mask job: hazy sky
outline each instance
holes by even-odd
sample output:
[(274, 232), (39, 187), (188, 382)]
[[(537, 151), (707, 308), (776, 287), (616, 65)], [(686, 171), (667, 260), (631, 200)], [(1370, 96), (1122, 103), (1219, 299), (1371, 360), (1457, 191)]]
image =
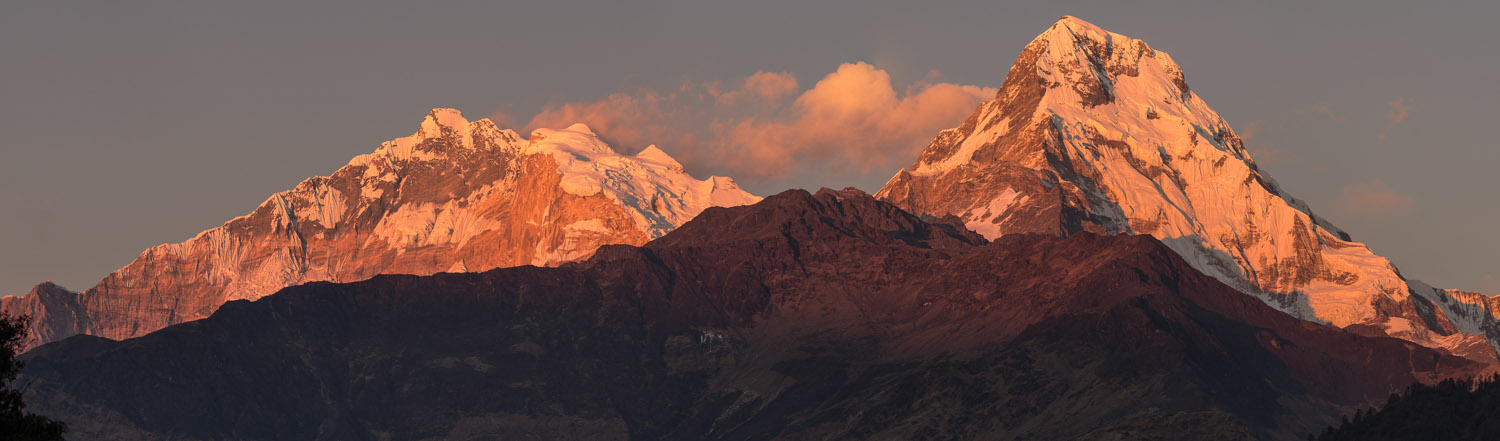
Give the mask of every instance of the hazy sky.
[[(456, 107), (472, 119), (495, 115), (519, 130), (545, 111), (538, 124), (595, 111), (631, 112), (671, 121), (639, 121), (660, 131), (618, 135), (621, 151), (635, 151), (652, 141), (683, 160), (696, 175), (733, 173), (747, 189), (763, 195), (794, 187), (855, 186), (873, 192), (933, 135), (925, 130), (956, 125), (968, 112), (965, 94), (999, 86), (1020, 48), (1063, 14), (1074, 15), (1167, 52), (1183, 66), (1192, 89), (1236, 127), (1259, 162), (1285, 187), (1399, 266), (1404, 274), (1439, 286), (1500, 293), (1500, 193), (1497, 141), (1500, 65), (1497, 2), (1323, 2), (1204, 4), (1045, 1), (1029, 6), (891, 1), (831, 2), (515, 2), (347, 2), (136, 2), (4, 2), (0, 11), (0, 294), (21, 294), (44, 279), (84, 290), (152, 245), (181, 241), (243, 213), (308, 176), (325, 175), (385, 140), (410, 134), (430, 107)], [(781, 156), (714, 165), (740, 146), (702, 137), (729, 132), (727, 122), (785, 129), (784, 141), (828, 144), (778, 152)], [(798, 119), (828, 89), (867, 91), (871, 115), (843, 133), (808, 132), (829, 122)], [(779, 96), (784, 104), (703, 108), (702, 96), (739, 90)], [(693, 133), (675, 133), (685, 124), (720, 125)]]

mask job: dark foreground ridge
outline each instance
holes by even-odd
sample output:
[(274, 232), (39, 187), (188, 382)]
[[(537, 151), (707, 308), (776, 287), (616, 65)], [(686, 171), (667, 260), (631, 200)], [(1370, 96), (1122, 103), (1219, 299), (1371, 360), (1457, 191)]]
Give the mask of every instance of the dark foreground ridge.
[(1491, 441), (1500, 436), (1500, 376), (1493, 376), (1479, 381), (1447, 380), (1431, 386), (1419, 384), (1413, 386), (1400, 395), (1393, 394), (1380, 410), (1358, 411), (1352, 419), (1343, 419), (1338, 427), (1331, 427), (1318, 437), (1316, 441), (1405, 441), (1428, 440), (1463, 441)]
[(310, 283), (252, 302), (230, 302), (210, 317), (121, 342), (81, 335), (28, 352), (29, 402), (38, 412), (65, 420), (79, 439), (427, 439), (431, 438), (705, 440), (829, 439), (1300, 439), (1337, 421), (1341, 413), (1376, 402), (1414, 382), (1478, 374), (1485, 366), (1394, 339), (1365, 337), (1294, 319), (1191, 269), (1182, 259), (1150, 236), (1015, 235), (989, 243), (950, 218), (928, 222), (855, 190), (792, 190), (747, 207), (712, 209), (645, 247), (607, 246), (587, 261), (554, 268), (518, 267), (473, 274), (382, 276), (354, 284)]

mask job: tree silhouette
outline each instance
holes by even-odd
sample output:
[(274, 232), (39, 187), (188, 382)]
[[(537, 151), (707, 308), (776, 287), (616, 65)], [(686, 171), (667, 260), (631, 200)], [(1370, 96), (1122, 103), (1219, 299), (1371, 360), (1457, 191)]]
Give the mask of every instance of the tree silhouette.
[(1358, 411), (1352, 420), (1347, 417), (1336, 427), (1325, 429), (1316, 439), (1320, 441), (1334, 441), (1355, 440), (1364, 441), (1405, 440), (1490, 441), (1500, 439), (1500, 376), (1493, 376), (1477, 381), (1448, 379), (1431, 386), (1418, 383), (1408, 388), (1403, 395), (1392, 394), (1380, 410)]
[(61, 440), (66, 430), (65, 424), (38, 415), (26, 413), (22, 399), (24, 390), (13, 384), (24, 364), (16, 358), (22, 348), (22, 340), (29, 325), (29, 316), (12, 317), (8, 313), (0, 312), (0, 438), (19, 441), (42, 440)]

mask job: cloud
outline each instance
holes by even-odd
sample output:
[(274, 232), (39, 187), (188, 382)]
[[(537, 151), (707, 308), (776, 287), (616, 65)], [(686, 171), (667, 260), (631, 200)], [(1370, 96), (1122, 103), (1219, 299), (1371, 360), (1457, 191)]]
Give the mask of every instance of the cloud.
[(1279, 149), (1265, 148), (1254, 148), (1250, 149), (1252, 157), (1256, 164), (1260, 166), (1273, 166), (1292, 162), (1289, 157), (1284, 151)]
[[(1290, 161), (1288, 154), (1284, 151), (1279, 149), (1260, 147), (1247, 144), (1246, 147), (1250, 152), (1252, 157), (1256, 164), (1263, 167), (1289, 163)], [(1247, 123), (1239, 135), (1240, 139), (1248, 143), (1261, 131), (1263, 124), (1261, 120), (1252, 120)]]
[(1254, 120), (1247, 123), (1244, 128), (1242, 133), (1238, 136), (1244, 141), (1251, 141), (1258, 133), (1262, 126), (1262, 122), (1259, 120)]
[[(1404, 98), (1399, 98), (1390, 102), (1387, 117), (1392, 127), (1402, 123), (1409, 117), (1412, 107)], [(1386, 141), (1388, 132), (1381, 132), (1378, 137), (1380, 142)]]
[(1348, 123), (1348, 118), (1336, 112), (1326, 105), (1318, 104), (1311, 107), (1310, 110), (1322, 114), (1335, 122), (1342, 124)]
[(1365, 215), (1380, 216), (1401, 215), (1409, 212), (1413, 205), (1413, 199), (1378, 181), (1353, 184), (1344, 187), (1341, 198), (1334, 208), (1342, 214), (1353, 216)]
[(757, 98), (767, 103), (777, 103), (798, 90), (799, 85), (794, 75), (787, 73), (775, 73), (762, 71), (752, 75), (746, 79), (742, 90), (732, 91), (718, 97), (719, 102), (725, 104), (732, 104), (743, 97)]
[(683, 103), (692, 100), (703, 101), (702, 94), (712, 95), (713, 88), (709, 85), (691, 87), (686, 92), (680, 91), (665, 94), (649, 90), (643, 90), (632, 93), (615, 93), (597, 101), (590, 102), (570, 103), (548, 108), (534, 116), (524, 128), (525, 134), (537, 128), (563, 128), (575, 123), (586, 123), (596, 133), (616, 147), (628, 150), (639, 150), (650, 144), (697, 144), (696, 134), (679, 130), (673, 124), (674, 118), (685, 112)]
[(525, 129), (565, 127), (578, 121), (587, 124), (601, 137), (623, 151), (638, 150), (651, 143), (660, 146), (697, 173), (725, 174), (751, 182), (838, 175), (845, 177), (888, 173), (915, 160), (921, 149), (938, 131), (958, 125), (983, 101), (994, 97), (996, 89), (934, 82), (930, 77), (898, 92), (887, 72), (868, 63), (845, 63), (806, 90), (799, 93), (799, 81), (790, 73), (757, 72), (735, 87), (724, 89), (717, 83), (685, 83), (670, 93), (648, 90), (614, 94), (599, 101), (572, 103), (549, 107), (532, 118)]
[(1411, 106), (1405, 102), (1404, 98), (1399, 98), (1388, 103), (1390, 108), (1387, 114), (1387, 117), (1393, 125), (1401, 123), (1408, 118), (1411, 110)]

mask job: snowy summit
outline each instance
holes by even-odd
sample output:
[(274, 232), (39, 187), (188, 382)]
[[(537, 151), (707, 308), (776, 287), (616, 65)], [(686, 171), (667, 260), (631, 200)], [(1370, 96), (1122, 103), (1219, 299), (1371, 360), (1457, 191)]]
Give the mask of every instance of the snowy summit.
[(1480, 327), (1494, 320), (1474, 312), (1478, 306), (1456, 301), (1449, 292), (1406, 281), (1392, 265), (1287, 192), (1258, 167), (1228, 123), (1191, 91), (1179, 66), (1166, 54), (1141, 41), (1108, 31), (1075, 17), (1064, 17), (1024, 47), (994, 100), (982, 104), (961, 126), (940, 132), (911, 167), (897, 173), (877, 195), (914, 212), (935, 215), (953, 214), (987, 237), (1029, 232), (1066, 235), (1075, 232), (1154, 235), (1188, 260), (1195, 268), (1296, 317), (1340, 326), (1369, 325), (1399, 337), (1493, 360), (1495, 350), (1484, 343)]
[(254, 211), (180, 243), (155, 246), (90, 289), (77, 294), (55, 286), (41, 287), (24, 296), (4, 298), (3, 310), (36, 317), (29, 343), (40, 344), (80, 333), (118, 339), (141, 335), (172, 324), (206, 317), (227, 301), (260, 298), (288, 286), (315, 281), (358, 281), (380, 274), (429, 274), (448, 271), (479, 271), (519, 265), (554, 265), (589, 257), (601, 244), (641, 244), (667, 233), (709, 207), (743, 205), (760, 201), (727, 178), (694, 179), (678, 162), (654, 146), (634, 156), (618, 154), (581, 123), (560, 130), (538, 129), (528, 140), (485, 119), (470, 122), (455, 109), (434, 109), (421, 121), (415, 134), (380, 144), (372, 153), (358, 156), (331, 175), (307, 179), (294, 188), (271, 196)]

